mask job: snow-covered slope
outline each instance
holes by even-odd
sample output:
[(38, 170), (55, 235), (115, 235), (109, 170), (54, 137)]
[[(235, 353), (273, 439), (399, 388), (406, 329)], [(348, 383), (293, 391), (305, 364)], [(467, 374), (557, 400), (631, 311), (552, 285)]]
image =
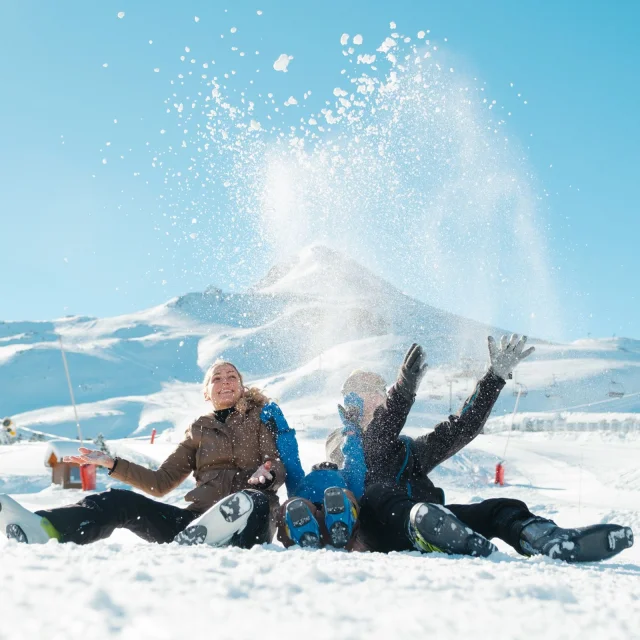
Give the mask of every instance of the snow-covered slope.
[[(355, 367), (373, 368), (392, 380), (405, 349), (415, 340), (426, 347), (430, 366), (412, 419), (429, 423), (448, 413), (450, 396), (454, 407), (470, 392), (486, 361), (486, 336), (502, 330), (450, 314), (409, 297), (353, 261), (323, 246), (310, 246), (287, 263), (274, 266), (267, 275), (246, 293), (233, 294), (211, 287), (203, 293), (189, 293), (157, 307), (129, 315), (103, 319), (70, 317), (48, 322), (0, 322), (0, 414), (12, 416), (17, 425), (73, 438), (75, 427), (57, 337), (63, 337), (83, 427), (90, 438), (100, 432), (115, 438), (185, 424), (205, 408), (198, 385), (204, 369), (220, 355), (237, 363), (249, 381), (262, 385), (270, 395), (280, 400), (302, 428), (328, 428), (332, 422), (342, 380)], [(546, 412), (575, 407), (581, 411), (640, 413), (640, 342), (627, 339), (582, 340), (565, 346), (536, 341), (536, 355), (519, 368), (516, 382), (529, 391), (521, 397), (519, 409), (524, 412)], [(521, 388), (510, 381), (497, 406), (495, 416), (511, 412), (514, 402), (513, 391)], [(610, 397), (610, 392), (623, 392), (624, 397)]]
[[(67, 352), (82, 425), (87, 436), (104, 433), (113, 452), (149, 466), (163, 460), (180, 438), (182, 427), (206, 409), (199, 385), (204, 370), (218, 355), (234, 360), (251, 381), (279, 400), (298, 431), (303, 466), (324, 459), (324, 435), (337, 424), (335, 407), (343, 378), (355, 367), (372, 368), (392, 379), (406, 348), (415, 340), (427, 346), (430, 366), (406, 432), (414, 436), (441, 418), (467, 394), (484, 367), (487, 334), (500, 331), (414, 301), (352, 261), (322, 247), (310, 247), (287, 264), (275, 267), (246, 294), (228, 294), (214, 288), (189, 294), (137, 314), (105, 319), (67, 318), (47, 323), (0, 323), (0, 414), (11, 415), (18, 426), (74, 438), (76, 431), (57, 339), (61, 335)], [(406, 553), (389, 555), (286, 551), (276, 544), (248, 550), (148, 546), (127, 532), (117, 531), (109, 540), (85, 547), (52, 544), (31, 548), (1, 539), (2, 579), (12, 606), (4, 607), (1, 638), (44, 637), (59, 629), (65, 638), (83, 638), (95, 632), (140, 640), (172, 638), (205, 634), (223, 638), (254, 638), (261, 633), (312, 638), (467, 637), (634, 638), (640, 626), (640, 545), (601, 565), (569, 566), (547, 559), (524, 559), (501, 542), (499, 553), (486, 560)], [(535, 512), (568, 526), (619, 521), (640, 531), (640, 482), (637, 465), (640, 443), (640, 342), (614, 338), (557, 345), (536, 341), (536, 356), (523, 364), (502, 395), (487, 432), (434, 472), (433, 479), (445, 489), (449, 502), (469, 502), (503, 495), (524, 500)], [(45, 442), (0, 446), (0, 492), (8, 492), (31, 510), (59, 506), (79, 499), (83, 493), (50, 486), (50, 472), (43, 464)], [(505, 460), (507, 486), (498, 489), (491, 481), (497, 460)], [(178, 506), (194, 481), (189, 480), (163, 499)], [(514, 391), (524, 389), (511, 435)], [(99, 473), (98, 490), (121, 485)], [(146, 437), (153, 426), (161, 431), (154, 445)]]
[[(209, 636), (224, 639), (252, 639), (261, 634), (310, 639), (377, 638), (501, 638), (508, 640), (533, 638), (594, 640), (638, 637), (640, 622), (640, 544), (603, 563), (573, 566), (545, 558), (526, 559), (498, 540), (499, 552), (486, 560), (419, 553), (363, 554), (334, 551), (285, 550), (277, 544), (246, 550), (151, 545), (124, 531), (116, 531), (109, 540), (82, 547), (51, 542), (44, 546), (26, 546), (0, 538), (4, 606), (0, 636), (7, 640), (47, 637), (79, 639), (95, 634), (138, 640)], [(504, 454), (507, 435), (481, 436), (432, 475), (452, 503), (504, 496), (525, 500), (535, 512), (568, 526), (614, 521), (632, 526), (637, 536), (640, 529), (640, 485), (636, 474), (640, 441), (621, 438), (612, 441), (597, 434), (513, 434), (506, 457), (506, 487), (496, 487), (491, 481), (493, 466)], [(83, 492), (48, 487), (48, 472), (42, 464), (44, 443), (0, 447), (0, 491), (8, 491), (30, 509), (50, 508), (78, 500)], [(164, 459), (171, 445), (127, 440), (107, 443), (120, 454), (143, 462)], [(302, 436), (301, 443), (302, 462), (306, 467), (323, 456), (323, 441)], [(191, 485), (187, 483), (164, 499), (179, 506)], [(105, 475), (99, 475), (99, 490), (115, 484)]]

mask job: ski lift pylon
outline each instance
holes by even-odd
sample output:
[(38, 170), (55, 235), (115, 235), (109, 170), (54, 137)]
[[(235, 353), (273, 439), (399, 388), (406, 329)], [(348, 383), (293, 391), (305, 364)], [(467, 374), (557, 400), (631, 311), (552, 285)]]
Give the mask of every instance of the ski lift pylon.
[(515, 384), (514, 382), (513, 396), (516, 397), (519, 395), (522, 397), (524, 397), (528, 395), (528, 388), (524, 384), (517, 382)]
[(611, 398), (620, 398), (624, 397), (625, 393), (624, 386), (620, 383), (612, 379), (610, 383), (609, 388), (608, 396)]
[(555, 373), (552, 376), (552, 382), (546, 387), (545, 392), (545, 396), (548, 398), (559, 397), (561, 396), (557, 379)]

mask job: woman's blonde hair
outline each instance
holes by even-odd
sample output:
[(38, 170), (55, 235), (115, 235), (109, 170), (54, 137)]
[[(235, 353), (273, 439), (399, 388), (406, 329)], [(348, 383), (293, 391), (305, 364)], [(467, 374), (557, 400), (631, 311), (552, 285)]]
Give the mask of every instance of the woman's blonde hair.
[(240, 412), (245, 413), (253, 405), (262, 406), (270, 401), (258, 388), (254, 387), (249, 388), (244, 386), (242, 375), (234, 364), (228, 361), (222, 360), (216, 360), (209, 368), (206, 373), (203, 382), (203, 393), (205, 401), (211, 401), (209, 389), (215, 368), (224, 365), (230, 366), (235, 370), (238, 375), (242, 389), (242, 396), (234, 407)]

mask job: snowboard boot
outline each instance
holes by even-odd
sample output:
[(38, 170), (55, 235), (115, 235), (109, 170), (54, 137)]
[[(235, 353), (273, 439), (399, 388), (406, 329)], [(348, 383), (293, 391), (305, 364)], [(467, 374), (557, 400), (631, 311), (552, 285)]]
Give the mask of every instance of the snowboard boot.
[(320, 548), (322, 545), (319, 525), (315, 517), (304, 500), (298, 498), (290, 501), (286, 506), (285, 515), (285, 527), (287, 537), (293, 541), (293, 543), (305, 548)]
[(573, 529), (564, 529), (559, 527), (552, 521), (538, 517), (533, 517), (525, 522), (520, 535), (520, 545), (524, 555), (545, 555), (553, 559), (563, 560), (567, 562), (591, 562), (604, 560), (614, 556), (623, 550), (633, 545), (633, 533), (631, 528), (612, 524), (601, 524)]
[(336, 487), (328, 487), (324, 493), (324, 514), (326, 527), (328, 531), (332, 546), (336, 548), (342, 548), (346, 547), (352, 536), (355, 524), (357, 520), (357, 510), (342, 488)]
[(214, 546), (224, 546), (232, 543), (234, 537), (241, 533), (244, 529), (254, 508), (254, 503), (249, 493), (241, 491), (229, 496), (218, 502), (175, 537), (174, 541), (181, 545), (189, 545), (208, 544)]
[(30, 511), (23, 507), (7, 495), (0, 493), (0, 531), (4, 532), (8, 539), (14, 539), (20, 542), (30, 544), (43, 544), (52, 539), (59, 540), (61, 536), (48, 520)]
[(468, 527), (451, 512), (441, 505), (429, 503), (416, 503), (411, 510), (408, 527), (409, 536), (417, 550), (427, 553), (438, 552), (482, 557), (486, 557), (498, 549), (489, 540)]

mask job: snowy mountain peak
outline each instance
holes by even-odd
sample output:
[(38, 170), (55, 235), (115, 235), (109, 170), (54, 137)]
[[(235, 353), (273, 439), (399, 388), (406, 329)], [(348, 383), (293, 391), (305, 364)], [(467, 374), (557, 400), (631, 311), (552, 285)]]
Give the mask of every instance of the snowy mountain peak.
[(250, 290), (255, 293), (276, 294), (287, 294), (326, 299), (351, 299), (376, 298), (401, 295), (399, 291), (382, 279), (376, 276), (363, 266), (339, 253), (323, 245), (311, 245), (306, 247), (288, 261), (277, 264), (270, 269), (266, 276), (254, 285)]

